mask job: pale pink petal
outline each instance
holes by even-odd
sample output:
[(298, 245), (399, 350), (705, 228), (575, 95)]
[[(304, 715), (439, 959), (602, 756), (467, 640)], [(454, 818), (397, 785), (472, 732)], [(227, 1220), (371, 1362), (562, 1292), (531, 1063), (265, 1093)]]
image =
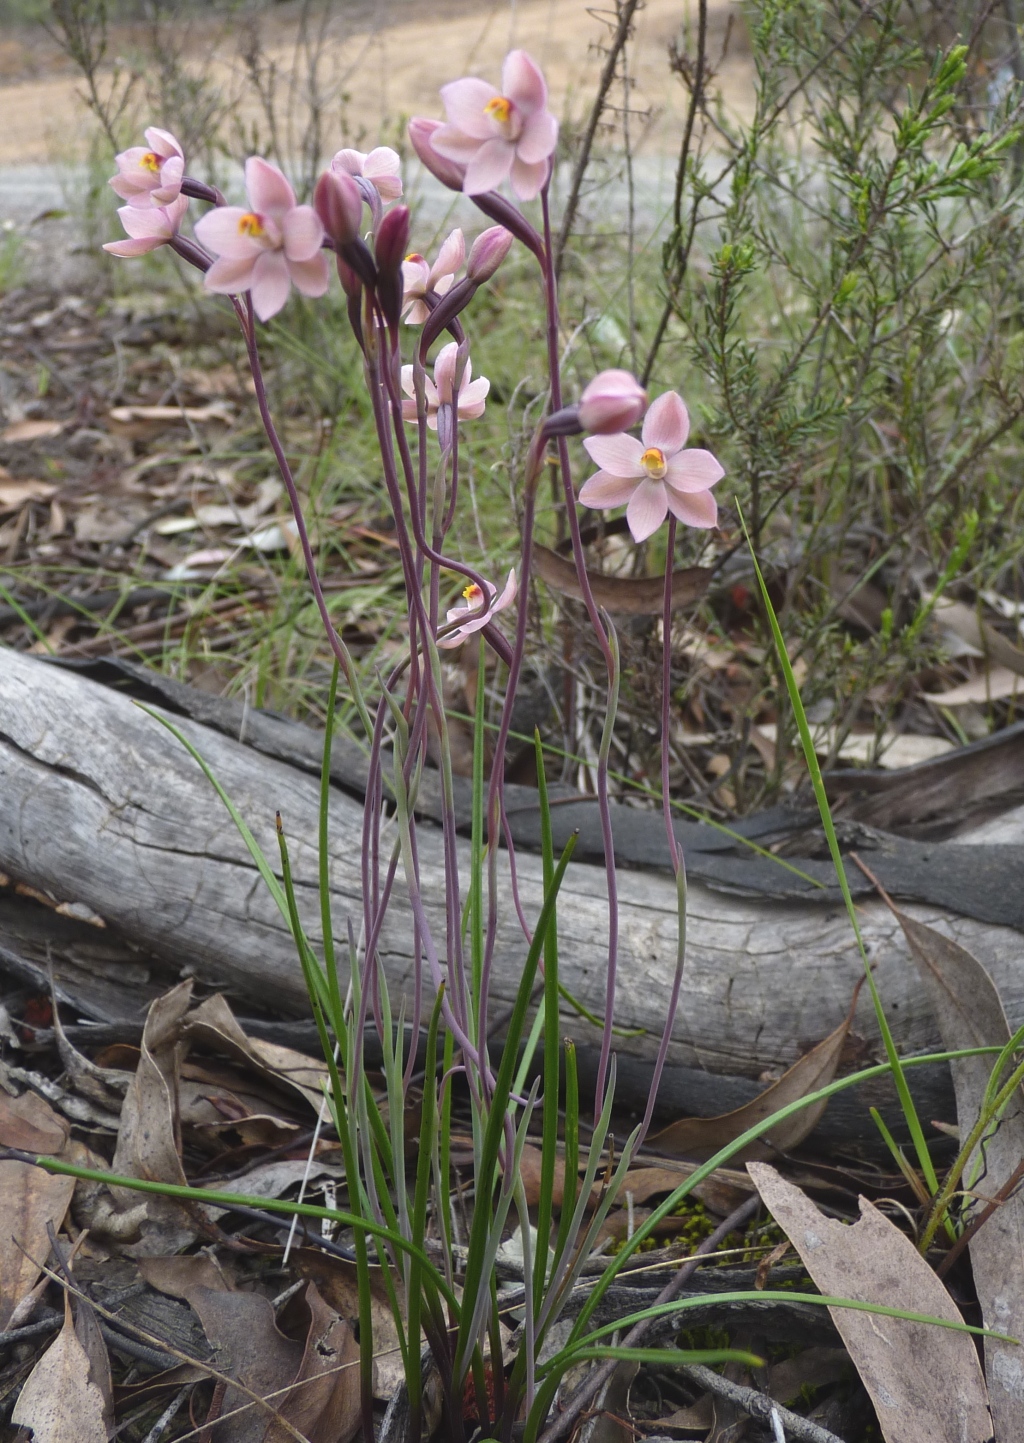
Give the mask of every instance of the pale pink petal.
[(345, 148), (336, 153), (332, 159), (331, 164), (332, 169), (343, 171), (355, 177), (363, 176), (364, 166), (367, 159), (366, 154), (350, 148)]
[(717, 525), (717, 505), (714, 497), (708, 490), (686, 495), (665, 487), (667, 504), (673, 515), (685, 524), (698, 529), (709, 529)]
[(154, 203), (161, 205), (167, 204), (174, 200), (180, 192), (181, 182), (184, 172), (184, 161), (178, 157), (173, 157), (162, 165), (160, 173), (160, 185), (151, 192)]
[(545, 160), (553, 153), (557, 144), (559, 125), (555, 117), (550, 111), (540, 110), (529, 116), (516, 142), (517, 157), (524, 162), (532, 164)]
[(441, 245), (436, 259), (429, 271), (429, 280), (436, 283), (438, 278), (453, 275), (465, 263), (465, 240), (461, 228), (455, 228)]
[(116, 175), (107, 182), (117, 195), (123, 199), (136, 204), (146, 206), (150, 205), (150, 192), (146, 189), (140, 190), (138, 182), (128, 175)]
[(645, 447), (658, 447), (669, 457), (685, 445), (689, 432), (689, 419), (686, 407), (678, 393), (673, 391), (664, 393), (653, 402), (647, 412), (642, 427), (642, 439)]
[(485, 407), (485, 400), (490, 388), (490, 382), (486, 377), (481, 377), (460, 389), (459, 398), (459, 416), (463, 419), (473, 419), (483, 414)]
[(510, 572), (504, 588), (491, 607), (491, 613), (494, 614), (508, 607), (515, 599), (517, 595), (517, 580), (514, 568)]
[(450, 403), (452, 396), (458, 356), (458, 345), (454, 341), (445, 345), (438, 354), (434, 363), (434, 381), (440, 401)]
[(523, 201), (533, 200), (539, 194), (547, 180), (550, 168), (550, 160), (543, 160), (534, 164), (529, 164), (517, 157), (511, 169), (511, 178), (512, 188), (517, 198)]
[(582, 504), (595, 509), (607, 509), (626, 504), (631, 498), (639, 482), (637, 477), (627, 478), (615, 476), (602, 470), (589, 477), (580, 490), (579, 499)]
[(474, 157), (468, 163), (463, 188), (466, 195), (482, 194), (495, 189), (508, 177), (514, 158), (514, 146), (510, 141), (496, 138), (484, 142), (478, 149)]
[(665, 487), (662, 483), (645, 479), (638, 484), (628, 504), (626, 515), (627, 523), (635, 541), (639, 543), (654, 533), (666, 518), (668, 510), (668, 501)]
[(308, 261), (314, 258), (320, 250), (324, 234), (323, 224), (313, 208), (307, 205), (300, 205), (286, 213), (282, 219), (284, 250), (289, 261)]
[(440, 404), (440, 399), (438, 391), (432, 379), (428, 375), (424, 379), (425, 395), (429, 412), (435, 412), (438, 408)]
[(429, 317), (430, 311), (426, 304), (420, 300), (415, 300), (411, 302), (405, 318), (406, 324), (413, 325), (423, 325)]
[(257, 317), (262, 321), (266, 321), (281, 310), (287, 301), (291, 283), (288, 263), (282, 251), (264, 251), (257, 259), (253, 269), (251, 291), (253, 306)]
[(432, 288), (439, 297), (445, 295), (451, 287), (454, 282), (455, 278), (454, 274), (449, 273), (439, 277)]
[(214, 261), (204, 277), (204, 285), (207, 290), (221, 294), (238, 294), (250, 289), (257, 257), (251, 256), (244, 258), (233, 258), (223, 257)]
[(196, 237), (202, 245), (215, 254), (231, 259), (254, 259), (265, 250), (259, 240), (242, 229), (243, 219), (251, 214), (240, 207), (225, 207), (213, 208), (197, 221), (194, 228)]
[(171, 133), (158, 127), (148, 127), (144, 133), (147, 142), (153, 152), (165, 158), (175, 155), (183, 159), (183, 151), (181, 145)]
[(166, 242), (164, 238), (153, 236), (130, 239), (104, 244), (103, 249), (111, 254), (124, 258), (135, 258), (148, 253)]
[(438, 426), (437, 412), (436, 409), (428, 409), (426, 423), (429, 429), (437, 432)]
[(402, 404), (402, 411), (403, 419), (408, 422), (416, 422), (418, 414), (415, 400), (403, 399)]
[(641, 459), (644, 448), (640, 441), (625, 433), (615, 433), (610, 435), (598, 435), (587, 437), (583, 444), (593, 461), (604, 470), (615, 476), (636, 480), (644, 475)]
[(279, 169), (260, 157), (253, 156), (246, 161), (245, 176), (247, 193), (253, 210), (280, 216), (294, 208), (296, 204), (294, 192), (289, 182)]
[(153, 238), (159, 243), (168, 240), (173, 232), (167, 215), (162, 208), (154, 207), (144, 210), (128, 206), (118, 209), (118, 215), (127, 234), (131, 237), (138, 239)]
[(383, 200), (397, 200), (402, 194), (403, 188), (400, 176), (400, 157), (391, 147), (377, 147), (366, 156), (363, 167), (363, 174), (375, 187)]
[(143, 157), (150, 153), (148, 147), (136, 146), (115, 155), (115, 162), (122, 173), (135, 172), (139, 170)]
[[(440, 94), (445, 107), (449, 125), (478, 140), (484, 140), (495, 136), (498, 123), (487, 113), (486, 106), (499, 95), (494, 87), (487, 82), (474, 78), (464, 78), (441, 87)], [(431, 142), (438, 148), (436, 135)]]
[[(452, 125), (441, 125), (430, 137), (430, 148), (437, 155), (461, 166), (468, 165), (484, 142), (479, 138), (472, 136)], [(489, 135), (486, 139), (494, 138)]]
[(668, 459), (665, 483), (679, 492), (692, 494), (706, 490), (715, 485), (725, 474), (724, 469), (711, 452), (698, 448), (691, 448), (676, 454)]
[(422, 295), (427, 289), (430, 276), (430, 267), (422, 256), (416, 254), (406, 257), (402, 264), (403, 289), (406, 295)]
[(297, 261), (293, 260), (287, 261), (291, 279), (301, 293), (311, 297), (318, 297), (326, 293), (330, 280), (330, 272), (327, 255), (321, 251), (309, 259)]
[(524, 50), (513, 50), (507, 55), (503, 64), (502, 75), (503, 92), (525, 116), (544, 108), (547, 102), (547, 88), (542, 71)]
[(171, 203), (164, 208), (174, 231), (176, 232), (188, 209), (189, 203), (189, 197), (179, 194)]
[(414, 373), (414, 367), (410, 364), (401, 366), (401, 386), (406, 395), (415, 398)]

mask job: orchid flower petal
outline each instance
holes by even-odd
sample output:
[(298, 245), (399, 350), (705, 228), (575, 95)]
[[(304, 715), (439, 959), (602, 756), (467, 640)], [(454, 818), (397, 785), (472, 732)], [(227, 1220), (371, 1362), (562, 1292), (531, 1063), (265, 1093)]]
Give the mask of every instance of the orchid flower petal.
[(509, 176), (515, 157), (515, 149), (512, 143), (502, 138), (493, 138), (481, 144), (467, 166), (463, 188), (466, 195), (482, 194), (495, 189)]
[(504, 95), (508, 97), (524, 115), (531, 115), (547, 106), (548, 91), (543, 73), (529, 55), (522, 49), (510, 51), (504, 61), (502, 71), (502, 86)]
[(300, 205), (287, 212), (281, 222), (285, 255), (289, 261), (305, 262), (313, 259), (319, 252), (324, 236), (323, 224), (313, 208), (307, 205)]
[(263, 322), (279, 312), (286, 303), (290, 289), (291, 279), (288, 263), (281, 250), (265, 251), (257, 258), (253, 268), (252, 282), (250, 287), (253, 307), (258, 318)]
[(582, 504), (594, 509), (607, 509), (626, 504), (631, 498), (639, 482), (637, 477), (626, 478), (614, 475), (604, 470), (599, 470), (586, 480), (579, 492), (578, 499)]
[(627, 506), (626, 519), (633, 538), (638, 543), (646, 539), (655, 532), (665, 519), (668, 512), (668, 501), (666, 489), (663, 483), (644, 478), (637, 486)]
[(624, 432), (610, 435), (596, 435), (585, 438), (583, 445), (593, 461), (604, 470), (615, 476), (637, 480), (644, 475), (641, 459), (644, 448), (640, 441)]
[[(445, 85), (440, 92), (445, 108), (449, 125), (478, 141), (488, 140), (498, 134), (498, 122), (493, 119), (487, 107), (493, 101), (501, 97), (492, 85), (480, 79), (468, 77)], [(438, 148), (436, 137), (432, 143)]]
[(254, 156), (246, 160), (245, 171), (246, 188), (251, 205), (255, 211), (277, 216), (292, 210), (296, 207), (295, 193), (287, 179), (279, 169), (262, 158)]
[(669, 456), (680, 450), (685, 445), (689, 432), (689, 419), (687, 409), (677, 392), (670, 391), (657, 398), (651, 405), (646, 414), (641, 433), (644, 447), (657, 447)]
[(670, 487), (665, 488), (668, 508), (676, 518), (685, 524), (698, 529), (711, 529), (717, 524), (717, 506), (714, 496), (707, 490), (690, 494), (683, 494)]
[(724, 469), (712, 453), (702, 448), (690, 448), (669, 458), (664, 482), (671, 488), (681, 493), (693, 494), (710, 489), (725, 475)]

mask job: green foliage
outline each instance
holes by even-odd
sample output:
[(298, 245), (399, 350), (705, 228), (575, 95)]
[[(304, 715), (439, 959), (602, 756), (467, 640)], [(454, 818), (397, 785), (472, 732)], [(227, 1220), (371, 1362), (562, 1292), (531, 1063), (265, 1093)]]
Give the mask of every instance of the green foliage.
[[(753, 117), (741, 122), (703, 102), (703, 139), (689, 162), (680, 225), (665, 242), (662, 261), (669, 310), (675, 322), (655, 360), (655, 377), (671, 385), (687, 352), (700, 393), (705, 433), (728, 469), (728, 494), (744, 506), (755, 548), (779, 583), (789, 652), (807, 663), (804, 702), (839, 723), (838, 745), (857, 715), (874, 708), (879, 729), (905, 696), (904, 677), (929, 661), (916, 602), (936, 573), (948, 584), (1020, 585), (1021, 531), (1011, 525), (1024, 404), (1019, 336), (1024, 299), (1020, 86), (997, 67), (992, 21), (964, 43), (929, 52), (932, 40), (896, 0), (866, 10), (845, 0), (757, 0), (748, 13), (757, 83)], [(837, 621), (842, 595), (870, 576), (887, 594), (889, 621), (869, 638), (852, 638)], [(977, 512), (970, 552), (955, 548), (967, 512)], [(761, 698), (786, 710), (781, 686), (765, 676)], [(710, 259), (706, 271), (686, 263), (691, 248)]]

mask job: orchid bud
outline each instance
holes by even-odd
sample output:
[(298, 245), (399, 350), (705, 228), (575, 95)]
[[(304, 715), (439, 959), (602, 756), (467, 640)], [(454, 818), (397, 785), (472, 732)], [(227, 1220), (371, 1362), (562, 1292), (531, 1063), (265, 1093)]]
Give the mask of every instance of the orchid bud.
[(330, 240), (338, 247), (354, 240), (360, 235), (363, 199), (354, 179), (345, 172), (325, 171), (317, 181), (313, 197), (313, 205)]
[(466, 173), (466, 167), (438, 155), (431, 143), (431, 137), (443, 124), (437, 119), (413, 118), (408, 125), (409, 139), (423, 166), (443, 184), (454, 191), (462, 192)]
[(648, 401), (647, 393), (628, 371), (617, 369), (609, 369), (598, 374), (583, 391), (578, 408), (579, 424), (584, 431), (599, 434), (626, 432), (638, 423), (646, 410)]
[(475, 241), (470, 251), (466, 266), (466, 276), (478, 286), (491, 278), (504, 260), (514, 241), (512, 233), (502, 226), (495, 226), (484, 231)]
[(374, 239), (374, 247), (377, 270), (377, 293), (384, 316), (390, 327), (398, 325), (404, 291), (402, 267), (409, 241), (409, 211), (407, 206), (396, 206), (382, 218)]

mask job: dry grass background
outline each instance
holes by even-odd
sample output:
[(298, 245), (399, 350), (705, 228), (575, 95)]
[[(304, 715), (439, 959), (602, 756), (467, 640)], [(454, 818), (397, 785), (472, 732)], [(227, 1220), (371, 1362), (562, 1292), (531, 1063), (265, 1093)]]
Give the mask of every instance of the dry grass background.
[[(370, 145), (410, 113), (439, 113), (438, 86), (462, 74), (475, 73), (497, 81), (502, 56), (513, 45), (527, 48), (545, 68), (557, 114), (576, 118), (588, 108), (602, 60), (600, 48), (615, 12), (586, 6), (578, 0), (532, 0), (532, 4), (494, 3), (445, 17), (436, 7), (415, 0), (397, 15), (382, 4), (359, 17), (339, 17), (326, 41), (321, 62), (332, 89), (346, 93), (346, 113), (352, 139)], [(65, 162), (85, 155), (88, 133), (79, 96), (80, 82), (46, 46), (8, 36), (0, 45), (0, 165), (39, 164), (58, 158)], [(648, 0), (638, 17), (630, 61), (634, 109), (647, 115), (636, 126), (644, 150), (672, 154), (678, 146), (687, 93), (668, 67), (668, 46), (696, 23), (696, 0)], [(738, 6), (730, 0), (710, 0), (711, 59), (720, 57), (728, 33), (728, 45), (717, 81), (729, 109), (748, 109), (753, 76)], [(226, 94), (239, 94), (243, 119), (254, 99), (244, 97), (236, 34), (201, 23), (195, 27), (197, 65), (206, 65)], [(302, 62), (295, 14), (270, 16), (265, 33), (266, 54), (278, 68), (279, 84), (297, 76), (300, 93)], [(115, 37), (130, 52), (131, 32)]]

